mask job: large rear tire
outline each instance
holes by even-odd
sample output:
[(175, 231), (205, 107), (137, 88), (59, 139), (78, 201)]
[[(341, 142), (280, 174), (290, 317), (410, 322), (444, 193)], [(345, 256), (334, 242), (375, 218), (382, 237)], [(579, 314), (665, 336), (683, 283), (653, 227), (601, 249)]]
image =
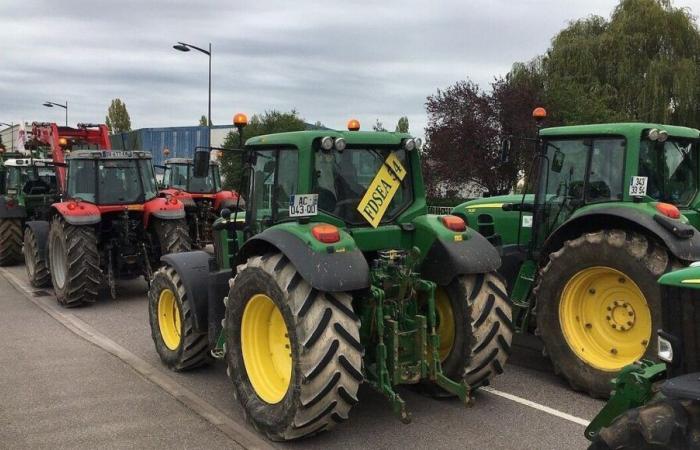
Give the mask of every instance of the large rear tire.
[(165, 254), (185, 252), (191, 250), (191, 242), (188, 230), (186, 219), (168, 220), (155, 219), (153, 224), (159, 247), (156, 257), (156, 266), (160, 265), (159, 258)]
[(30, 283), (33, 287), (40, 288), (49, 286), (51, 283), (51, 279), (48, 267), (48, 262), (47, 255), (39, 249), (37, 237), (34, 231), (31, 227), (26, 227), (24, 234), (24, 243), (23, 250), (25, 261), (25, 268)]
[[(438, 287), (436, 294), (437, 331), (440, 336), (440, 354), (443, 372), (447, 377), (455, 381), (464, 381), (473, 388), (488, 385), (493, 377), (502, 373), (510, 352), (514, 328), (512, 322), (512, 306), (506, 294), (505, 283), (497, 273), (458, 276), (447, 287)], [(446, 394), (442, 389), (435, 387), (428, 391), (437, 396)]]
[(69, 224), (59, 216), (52, 221), (49, 234), (49, 255), (51, 279), (58, 303), (65, 307), (73, 307), (96, 301), (102, 278), (99, 262), (99, 256), (95, 232), (92, 226), (75, 226)]
[(207, 332), (196, 332), (194, 325), (193, 305), (187, 294), (185, 287), (177, 271), (172, 267), (166, 264), (155, 273), (149, 291), (149, 318), (152, 338), (161, 360), (166, 366), (175, 371), (185, 371), (209, 363), (212, 359), (210, 355)]
[(688, 400), (668, 399), (662, 399), (628, 411), (616, 419), (609, 427), (602, 429), (593, 441), (588, 450), (663, 450), (686, 449), (700, 449), (700, 402)]
[(16, 264), (22, 262), (22, 223), (20, 219), (0, 219), (0, 266), (7, 266)]
[(550, 356), (556, 372), (566, 378), (573, 389), (583, 391), (594, 397), (604, 398), (609, 396), (611, 379), (625, 366), (643, 358), (655, 359), (655, 351), (649, 343), (655, 341), (655, 331), (660, 323), (661, 294), (657, 279), (674, 265), (666, 249), (640, 234), (619, 230), (605, 230), (586, 234), (566, 242), (562, 248), (550, 254), (548, 263), (540, 273), (539, 282), (534, 292), (537, 299), (537, 330), (543, 340), (546, 352)]
[(338, 423), (347, 419), (349, 411), (357, 401), (357, 392), (362, 379), (362, 348), (359, 341), (359, 320), (353, 312), (350, 295), (343, 293), (324, 293), (311, 288), (303, 279), (288, 259), (281, 254), (250, 257), (246, 264), (239, 266), (226, 301), (225, 331), (228, 373), (234, 384), (237, 397), (244, 409), (248, 420), (258, 430), (273, 440), (287, 440), (307, 437), (332, 428)]

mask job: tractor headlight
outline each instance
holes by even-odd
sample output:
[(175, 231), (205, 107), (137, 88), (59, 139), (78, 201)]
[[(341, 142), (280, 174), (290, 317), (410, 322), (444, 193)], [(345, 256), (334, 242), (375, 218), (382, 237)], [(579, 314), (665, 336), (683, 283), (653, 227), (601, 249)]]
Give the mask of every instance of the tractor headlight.
[(335, 149), (340, 152), (342, 152), (346, 147), (346, 141), (344, 138), (340, 137), (335, 139)]
[(416, 147), (416, 143), (414, 139), (406, 139), (404, 142), (404, 146), (405, 150), (409, 151), (413, 151)]
[(328, 136), (321, 138), (321, 147), (323, 150), (330, 151), (333, 147), (334, 143), (332, 137)]
[(421, 139), (420, 138), (416, 138), (418, 139), (415, 139), (416, 148), (420, 150), (422, 148), (422, 144), (423, 144)]
[(657, 336), (658, 351), (658, 355), (659, 359), (668, 363), (673, 363), (673, 348), (671, 342), (661, 336)]
[(665, 142), (668, 138), (668, 132), (664, 130), (660, 130), (658, 133), (658, 141), (661, 142)]
[(659, 130), (655, 129), (650, 129), (648, 132), (647, 136), (649, 140), (654, 141), (656, 141), (659, 137)]

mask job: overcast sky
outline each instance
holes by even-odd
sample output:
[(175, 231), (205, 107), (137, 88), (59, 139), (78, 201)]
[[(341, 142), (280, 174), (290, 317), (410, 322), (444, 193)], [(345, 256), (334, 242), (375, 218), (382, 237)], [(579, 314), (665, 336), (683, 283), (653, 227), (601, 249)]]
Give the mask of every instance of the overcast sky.
[[(609, 17), (617, 0), (524, 0), (280, 1), (249, 1), (135, 0), (97, 1), (59, 0), (1, 0), (0, 7), (0, 121), (64, 121), (63, 109), (42, 107), (43, 101), (69, 102), (69, 122), (102, 122), (111, 99), (119, 97), (126, 103), (134, 128), (194, 125), (207, 108), (207, 57), (197, 52), (182, 53), (171, 48), (178, 41), (213, 47), (213, 124), (229, 124), (235, 112), (257, 113), (269, 109), (287, 111), (295, 107), (308, 122), (320, 121), (333, 128), (344, 128), (347, 118), (356, 117), (369, 130), (377, 117), (392, 131), (399, 116), (408, 115), (412, 133), (422, 135), (426, 120), (424, 105), (426, 96), (459, 80), (470, 79), (485, 87), (497, 76), (507, 73), (513, 61), (526, 61), (545, 51), (554, 35), (570, 21), (593, 14)], [(674, 0), (674, 6), (690, 7), (695, 15), (700, 13), (700, 0)]]

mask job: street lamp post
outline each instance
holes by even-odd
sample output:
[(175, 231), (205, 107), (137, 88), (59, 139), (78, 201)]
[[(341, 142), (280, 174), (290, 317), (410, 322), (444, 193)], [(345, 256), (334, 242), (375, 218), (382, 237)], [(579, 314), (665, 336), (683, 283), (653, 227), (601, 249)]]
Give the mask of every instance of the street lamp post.
[(0, 121), (0, 126), (9, 126), (11, 129), (11, 147), (10, 151), (14, 151), (14, 124), (13, 122), (9, 124), (1, 122)]
[(55, 107), (53, 106), (64, 108), (65, 110), (65, 122), (66, 128), (68, 125), (68, 102), (66, 101), (65, 105), (48, 101), (42, 104), (44, 105), (42, 106), (49, 107)]
[(209, 134), (209, 145), (211, 148), (211, 123), (212, 125), (211, 116), (211, 79), (212, 73), (211, 69), (212, 59), (211, 43), (209, 43), (209, 49), (207, 50), (193, 45), (178, 41), (178, 44), (174, 45), (173, 48), (180, 51), (189, 52), (191, 48), (197, 50), (207, 55), (209, 60), (208, 83), (208, 108), (207, 123)]

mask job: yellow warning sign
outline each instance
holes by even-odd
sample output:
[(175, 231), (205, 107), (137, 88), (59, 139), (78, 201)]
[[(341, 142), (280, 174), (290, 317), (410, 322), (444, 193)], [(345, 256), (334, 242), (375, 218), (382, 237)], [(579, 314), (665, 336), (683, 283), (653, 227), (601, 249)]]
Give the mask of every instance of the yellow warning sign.
[(378, 226), (387, 210), (390, 203), (400, 186), (401, 181), (406, 177), (406, 171), (397, 156), (392, 152), (387, 158), (367, 190), (364, 196), (357, 207), (358, 212), (375, 228)]

